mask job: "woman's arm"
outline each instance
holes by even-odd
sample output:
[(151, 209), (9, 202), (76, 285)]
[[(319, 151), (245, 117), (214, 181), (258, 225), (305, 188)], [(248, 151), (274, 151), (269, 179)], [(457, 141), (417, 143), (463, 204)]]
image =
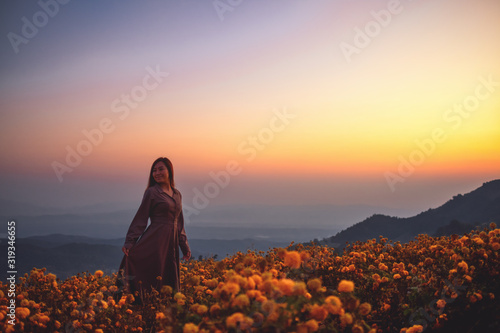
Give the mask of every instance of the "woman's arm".
[(178, 219), (179, 244), (179, 245), (184, 256), (183, 257), (184, 260), (189, 260), (191, 257), (191, 253), (189, 245), (187, 239), (187, 237), (184, 226), (184, 218), (182, 209)]
[(139, 208), (133, 220), (132, 221), (127, 233), (125, 243), (123, 248), (127, 250), (127, 251), (123, 250), (126, 255), (128, 255), (128, 251), (136, 242), (138, 238), (142, 235), (147, 225), (150, 213), (151, 203), (152, 199), (151, 194), (151, 190), (147, 189), (144, 194), (143, 199)]

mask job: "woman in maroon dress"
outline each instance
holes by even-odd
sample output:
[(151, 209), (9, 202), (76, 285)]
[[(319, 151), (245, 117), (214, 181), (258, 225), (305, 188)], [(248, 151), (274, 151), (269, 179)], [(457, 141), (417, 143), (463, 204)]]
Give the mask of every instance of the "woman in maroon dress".
[[(133, 293), (137, 291), (141, 294), (151, 291), (151, 287), (160, 290), (162, 285), (169, 285), (175, 290), (180, 290), (179, 247), (183, 251), (183, 260), (190, 260), (191, 254), (184, 226), (184, 222), (180, 192), (175, 187), (173, 166), (168, 158), (162, 157), (154, 161), (150, 172), (148, 184), (141, 204), (127, 232), (125, 243), (122, 250), (125, 254), (119, 268), (119, 277), (117, 285), (125, 287), (126, 291)], [(152, 222), (146, 229), (149, 218)]]

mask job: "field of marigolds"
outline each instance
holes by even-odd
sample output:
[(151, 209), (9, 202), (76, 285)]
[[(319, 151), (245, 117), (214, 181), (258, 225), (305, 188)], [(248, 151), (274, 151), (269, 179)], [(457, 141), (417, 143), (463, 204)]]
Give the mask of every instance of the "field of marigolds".
[(219, 261), (209, 259), (200, 261), (192, 260), (181, 267), (181, 291), (174, 291), (166, 286), (145, 296), (142, 305), (134, 300), (140, 296), (123, 293), (115, 286), (116, 275), (108, 276), (99, 271), (79, 274), (63, 281), (41, 269), (34, 269), (19, 280), (16, 292), (15, 326), (9, 324), (8, 287), (4, 282), (0, 287), (0, 332), (263, 332), (499, 332), (500, 308), (496, 299), (500, 290), (499, 269), (500, 230), (492, 223), (488, 229), (457, 236), (433, 238), (423, 234), (405, 245), (382, 238), (352, 244), (339, 254), (329, 247), (293, 245), (264, 252), (239, 253)]

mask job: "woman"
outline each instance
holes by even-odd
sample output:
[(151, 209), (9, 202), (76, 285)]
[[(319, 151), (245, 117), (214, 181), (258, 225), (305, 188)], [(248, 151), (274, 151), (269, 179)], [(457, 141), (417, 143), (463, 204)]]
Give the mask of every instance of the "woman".
[[(173, 167), (171, 161), (165, 157), (159, 157), (152, 165), (149, 177), (148, 185), (141, 204), (127, 232), (125, 243), (122, 249), (125, 255), (120, 265), (118, 285), (125, 287), (127, 291), (133, 293), (139, 290), (140, 294), (151, 291), (151, 287), (160, 290), (162, 285), (169, 285), (175, 290), (180, 290), (179, 247), (183, 251), (183, 260), (190, 260), (191, 254), (185, 231), (180, 192), (175, 188)], [(152, 222), (147, 229), (148, 218)], [(156, 277), (161, 276), (161, 281)]]

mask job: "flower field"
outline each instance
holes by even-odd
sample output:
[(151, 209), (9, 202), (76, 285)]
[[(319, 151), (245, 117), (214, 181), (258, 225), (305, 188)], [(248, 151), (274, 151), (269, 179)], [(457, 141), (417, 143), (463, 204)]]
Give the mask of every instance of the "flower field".
[(407, 245), (382, 238), (351, 244), (341, 254), (328, 247), (293, 245), (264, 252), (239, 253), (219, 261), (211, 259), (199, 261), (193, 260), (181, 266), (181, 292), (176, 292), (166, 286), (145, 296), (142, 304), (133, 301), (140, 296), (123, 293), (115, 286), (116, 275), (107, 276), (100, 271), (79, 274), (62, 281), (52, 274), (46, 274), (45, 269), (34, 269), (23, 277), (16, 286), (15, 326), (10, 325), (8, 287), (4, 282), (0, 286), (0, 332), (283, 332), (450, 332), (498, 331), (500, 318), (500, 308), (496, 299), (500, 290), (500, 231), (493, 222), (488, 229), (463, 235), (437, 238), (421, 235)]

